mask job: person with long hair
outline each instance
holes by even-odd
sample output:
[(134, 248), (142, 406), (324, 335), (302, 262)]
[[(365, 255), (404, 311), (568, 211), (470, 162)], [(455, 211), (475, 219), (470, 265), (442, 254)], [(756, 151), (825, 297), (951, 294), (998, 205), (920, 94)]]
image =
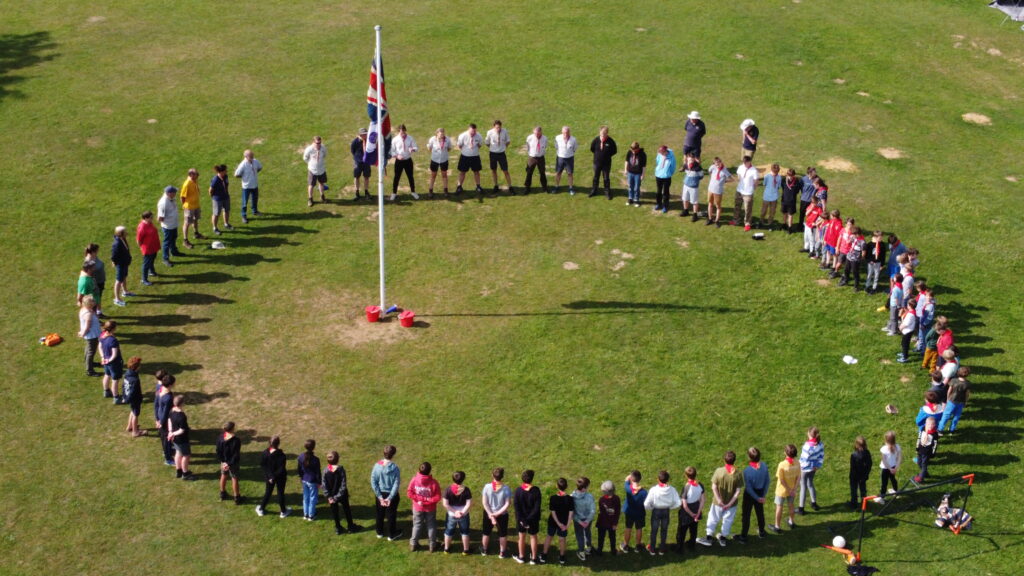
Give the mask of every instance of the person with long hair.
[(316, 441), (309, 438), (304, 444), (304, 452), (297, 458), (297, 470), (302, 484), (303, 496), (303, 518), (308, 521), (313, 521), (315, 517), (320, 485), (322, 483), (321, 466), (320, 460), (314, 453)]
[(125, 306), (125, 298), (134, 295), (127, 288), (127, 279), (128, 271), (132, 258), (126, 236), (126, 229), (123, 225), (115, 227), (113, 241), (111, 251), (111, 261), (115, 266), (114, 304), (118, 306)]
[(138, 418), (141, 410), (141, 406), (143, 399), (141, 388), (141, 383), (138, 372), (142, 359), (136, 356), (130, 358), (126, 364), (126, 369), (123, 376), (123, 395), (124, 401), (130, 407), (126, 431), (130, 433), (132, 437), (139, 437), (145, 433), (139, 428)]
[[(93, 295), (86, 295), (81, 298), (79, 313), (80, 329), (77, 335), (85, 341), (85, 348), (84, 355), (86, 377), (98, 377), (103, 375), (95, 370), (95, 358), (101, 333), (101, 327), (99, 319), (96, 313), (96, 303)], [(107, 390), (106, 383), (103, 390)]]
[(265, 492), (261, 503), (255, 507), (258, 516), (264, 516), (266, 507), (274, 491), (276, 490), (280, 511), (280, 518), (286, 518), (290, 513), (290, 509), (286, 506), (284, 493), (287, 477), (286, 465), (288, 460), (285, 454), (280, 448), (280, 436), (273, 436), (270, 440), (267, 448), (261, 454), (260, 466), (264, 474), (265, 484)]

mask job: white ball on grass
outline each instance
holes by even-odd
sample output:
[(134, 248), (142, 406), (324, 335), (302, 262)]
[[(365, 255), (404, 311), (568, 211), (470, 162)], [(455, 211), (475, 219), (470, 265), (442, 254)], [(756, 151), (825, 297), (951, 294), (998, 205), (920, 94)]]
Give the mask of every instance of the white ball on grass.
[(845, 548), (847, 543), (843, 536), (835, 536), (832, 542), (833, 547), (838, 548)]

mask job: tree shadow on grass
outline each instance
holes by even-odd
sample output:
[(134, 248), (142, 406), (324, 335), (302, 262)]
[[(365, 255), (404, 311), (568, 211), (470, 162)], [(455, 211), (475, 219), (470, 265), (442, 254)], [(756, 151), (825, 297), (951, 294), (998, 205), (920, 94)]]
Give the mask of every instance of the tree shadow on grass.
[(24, 94), (11, 86), (26, 80), (25, 76), (12, 74), (13, 71), (24, 69), (55, 59), (59, 54), (53, 53), (43, 53), (54, 49), (56, 45), (49, 32), (42, 31), (25, 34), (0, 34), (0, 101), (8, 97), (19, 98), (24, 98)]
[(119, 335), (120, 341), (133, 345), (163, 347), (171, 347), (181, 345), (188, 341), (205, 341), (211, 338), (206, 335), (188, 335), (182, 332), (174, 331), (158, 331), (152, 332)]
[(589, 301), (583, 300), (566, 303), (561, 306), (566, 310), (554, 311), (521, 312), (499, 313), (454, 313), (422, 314), (421, 317), (515, 317), (602, 314), (630, 314), (639, 311), (654, 313), (680, 313), (688, 311), (695, 311), (719, 313), (742, 313), (743, 309), (720, 306), (702, 306), (678, 304), (614, 301)]

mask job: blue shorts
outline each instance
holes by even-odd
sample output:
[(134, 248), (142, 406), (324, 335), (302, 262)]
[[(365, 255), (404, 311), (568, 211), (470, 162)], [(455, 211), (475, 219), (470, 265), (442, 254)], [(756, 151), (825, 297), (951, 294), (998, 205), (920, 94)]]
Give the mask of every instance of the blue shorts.
[(571, 176), (574, 172), (574, 157), (566, 158), (556, 157), (556, 174), (566, 171)]
[(104, 372), (105, 374), (114, 380), (120, 380), (123, 374), (123, 363), (114, 363), (112, 364), (107, 364), (103, 366)]
[(463, 536), (468, 536), (470, 533), (470, 522), (468, 514), (458, 519), (448, 514), (446, 518), (446, 524), (444, 532), (445, 536), (450, 537), (458, 530), (459, 534)]
[(835, 255), (836, 253), (836, 248), (837, 247), (833, 246), (826, 245), (826, 252), (831, 255)]
[(116, 277), (116, 281), (120, 283), (124, 283), (127, 277), (129, 265), (115, 265)]

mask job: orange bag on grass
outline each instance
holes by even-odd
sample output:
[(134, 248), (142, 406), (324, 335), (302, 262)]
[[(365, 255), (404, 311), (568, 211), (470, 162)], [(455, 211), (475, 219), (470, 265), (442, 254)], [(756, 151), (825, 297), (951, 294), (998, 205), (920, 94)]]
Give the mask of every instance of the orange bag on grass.
[(55, 333), (51, 333), (44, 337), (42, 341), (43, 344), (49, 347), (55, 346), (63, 342), (63, 338), (59, 334)]

